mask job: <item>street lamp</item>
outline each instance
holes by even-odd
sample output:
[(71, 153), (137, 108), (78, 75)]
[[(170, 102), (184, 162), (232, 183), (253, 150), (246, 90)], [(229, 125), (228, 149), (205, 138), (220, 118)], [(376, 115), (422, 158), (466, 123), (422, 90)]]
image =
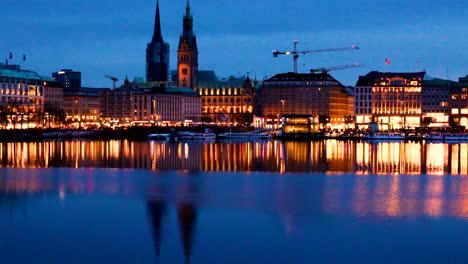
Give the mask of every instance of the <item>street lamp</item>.
[(281, 101), (282, 107), (282, 113), (280, 114), (284, 115), (285, 109), (285, 104), (286, 100), (282, 99), (279, 101)]

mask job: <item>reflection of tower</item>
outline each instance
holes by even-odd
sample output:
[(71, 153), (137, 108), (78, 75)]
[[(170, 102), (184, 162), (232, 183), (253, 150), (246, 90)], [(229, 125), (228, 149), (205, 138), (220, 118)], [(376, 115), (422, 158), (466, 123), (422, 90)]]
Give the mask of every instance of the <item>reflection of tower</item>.
[(169, 43), (164, 42), (161, 31), (160, 17), (159, 8), (159, 4), (157, 0), (155, 20), (154, 31), (152, 39), (150, 43), (148, 43), (146, 51), (146, 78), (148, 82), (164, 82), (168, 80), (169, 72)]
[(177, 205), (177, 209), (179, 225), (180, 232), (183, 245), (184, 252), (185, 258), (185, 262), (189, 264), (192, 251), (196, 228), (197, 213), (197, 209), (196, 202), (198, 197), (200, 197), (200, 185), (200, 178), (194, 175), (190, 175), (178, 184), (178, 188), (177, 192), (179, 197), (179, 201)]
[(423, 175), (427, 174), (427, 143), (422, 142), (420, 143), (421, 149), (421, 157), (420, 161), (421, 167), (421, 174)]
[(184, 202), (179, 204), (178, 209), (178, 216), (180, 229), (184, 250), (185, 259), (186, 263), (190, 262), (191, 251), (192, 247), (194, 234), (197, 215), (196, 208), (193, 204)]
[(150, 218), (151, 224), (153, 231), (153, 236), (156, 258), (157, 262), (158, 261), (160, 252), (161, 244), (161, 237), (162, 229), (161, 231), (162, 221), (163, 219), (166, 214), (167, 209), (166, 204), (164, 201), (148, 201), (147, 204), (147, 211)]
[(197, 86), (198, 64), (198, 55), (197, 40), (194, 34), (193, 29), (193, 18), (191, 14), (190, 5), (189, 0), (187, 0), (186, 12), (183, 18), (183, 31), (181, 35), (179, 40), (178, 53), (178, 86), (193, 88)]

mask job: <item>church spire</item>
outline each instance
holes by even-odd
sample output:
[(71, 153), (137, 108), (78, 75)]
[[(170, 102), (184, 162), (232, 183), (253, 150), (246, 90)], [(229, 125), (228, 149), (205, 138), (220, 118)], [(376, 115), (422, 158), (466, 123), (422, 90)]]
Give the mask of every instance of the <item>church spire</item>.
[(156, 8), (154, 26), (154, 30), (151, 42), (147, 44), (146, 55), (146, 80), (149, 82), (165, 82), (168, 80), (169, 72), (169, 44), (164, 41), (162, 36), (159, 5), (159, 1), (157, 0), (156, 4)]
[(190, 2), (191, 1), (187, 0), (186, 11), (186, 15), (187, 17), (191, 16), (190, 13)]
[(197, 40), (195, 35), (193, 31), (193, 17), (191, 13), (190, 2), (191, 1), (187, 0), (186, 10), (183, 19), (183, 30), (181, 35), (179, 39), (178, 54), (178, 86), (181, 86), (193, 88), (197, 86), (198, 66), (198, 55)]
[(156, 11), (155, 18), (154, 31), (153, 35), (152, 42), (160, 42), (162, 43), (163, 41), (161, 29), (160, 17), (159, 6), (159, 1), (157, 0)]

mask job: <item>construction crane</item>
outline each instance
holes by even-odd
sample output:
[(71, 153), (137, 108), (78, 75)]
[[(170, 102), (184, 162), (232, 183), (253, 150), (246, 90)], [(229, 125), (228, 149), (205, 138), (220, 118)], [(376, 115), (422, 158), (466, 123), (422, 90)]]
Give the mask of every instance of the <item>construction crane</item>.
[(113, 89), (117, 88), (116, 87), (116, 83), (119, 79), (115, 77), (108, 75), (104, 75), (104, 77), (112, 80), (113, 82)]
[(291, 51), (285, 51), (273, 50), (273, 57), (278, 57), (278, 55), (293, 55), (293, 72), (296, 73), (298, 72), (297, 62), (300, 54), (304, 55), (308, 53), (324, 52), (333, 51), (337, 51), (354, 50), (359, 49), (359, 47), (355, 46), (339, 48), (327, 48), (323, 49), (307, 50), (301, 50), (303, 51), (297, 50), (297, 48), (298, 40), (294, 40), (294, 49)]
[(345, 69), (352, 68), (363, 67), (364, 65), (357, 63), (353, 63), (355, 64), (350, 64), (338, 66), (334, 66), (325, 68), (311, 69), (310, 70), (311, 73), (323, 73), (325, 74), (329, 72), (330, 71)]

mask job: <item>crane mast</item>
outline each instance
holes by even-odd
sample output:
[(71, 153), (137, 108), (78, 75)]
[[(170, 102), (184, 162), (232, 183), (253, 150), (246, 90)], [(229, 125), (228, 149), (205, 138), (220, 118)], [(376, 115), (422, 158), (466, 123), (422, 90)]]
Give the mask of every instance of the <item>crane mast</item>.
[(108, 75), (104, 75), (104, 77), (112, 80), (113, 84), (113, 89), (114, 91), (116, 87), (116, 83), (118, 80), (119, 79), (113, 76)]
[(336, 51), (355, 50), (360, 48), (356, 46), (337, 48), (327, 48), (323, 49), (305, 50), (297, 50), (297, 48), (298, 40), (294, 40), (294, 47), (292, 51), (285, 51), (273, 50), (273, 57), (278, 57), (278, 55), (293, 55), (293, 72), (296, 73), (298, 72), (298, 62), (299, 54), (306, 55), (304, 54), (310, 53), (323, 52)]
[(353, 63), (355, 64), (351, 64), (336, 66), (328, 67), (324, 68), (310, 69), (310, 72), (313, 73), (327, 73), (330, 71), (346, 69), (351, 68), (363, 67), (364, 65), (357, 63)]

